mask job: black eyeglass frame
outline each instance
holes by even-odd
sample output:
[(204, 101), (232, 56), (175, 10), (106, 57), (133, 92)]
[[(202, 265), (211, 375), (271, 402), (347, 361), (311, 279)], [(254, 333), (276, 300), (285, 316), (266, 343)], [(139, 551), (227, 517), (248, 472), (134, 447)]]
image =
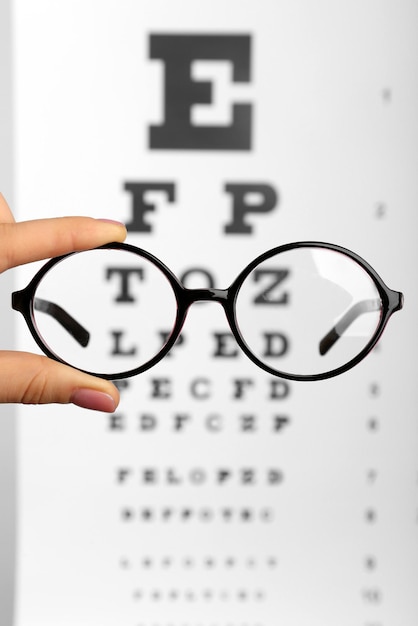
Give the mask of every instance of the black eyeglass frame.
[[(164, 275), (172, 287), (177, 302), (177, 313), (173, 329), (159, 352), (151, 359), (137, 368), (112, 374), (92, 372), (78, 368), (82, 371), (104, 379), (115, 380), (131, 377), (140, 374), (153, 367), (165, 357), (172, 348), (179, 337), (187, 317), (188, 310), (193, 303), (201, 301), (213, 301), (222, 305), (231, 331), (241, 349), (253, 363), (268, 373), (281, 378), (296, 381), (315, 381), (327, 379), (343, 373), (354, 367), (366, 357), (378, 342), (392, 314), (403, 307), (403, 294), (388, 287), (377, 273), (362, 257), (348, 249), (331, 243), (312, 241), (302, 241), (282, 245), (271, 249), (258, 256), (243, 269), (227, 289), (207, 288), (190, 289), (184, 286), (176, 276), (162, 261), (146, 250), (126, 243), (109, 243), (95, 249), (123, 250), (133, 253), (154, 264)], [(370, 277), (374, 283), (381, 299), (381, 316), (374, 334), (360, 353), (343, 365), (329, 371), (317, 374), (292, 374), (272, 368), (256, 357), (248, 347), (237, 323), (235, 305), (240, 288), (247, 277), (259, 264), (276, 255), (298, 248), (322, 248), (343, 254), (358, 264)], [(34, 316), (34, 305), (36, 289), (47, 272), (57, 264), (69, 257), (84, 251), (76, 251), (50, 259), (35, 275), (26, 288), (12, 293), (12, 308), (21, 313), (37, 345), (50, 359), (72, 366), (49, 349), (37, 331)]]

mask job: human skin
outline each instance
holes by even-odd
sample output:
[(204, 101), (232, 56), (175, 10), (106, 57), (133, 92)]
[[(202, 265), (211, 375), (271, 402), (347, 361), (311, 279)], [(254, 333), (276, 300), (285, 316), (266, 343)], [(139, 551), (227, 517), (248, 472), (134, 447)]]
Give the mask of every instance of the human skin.
[[(85, 408), (113, 413), (119, 402), (119, 392), (111, 382), (89, 375), (40, 355), (15, 351), (0, 351), (0, 403), (44, 404), (48, 403), (73, 404)], [(4, 197), (0, 194), (0, 273), (23, 264), (56, 256), (74, 251), (87, 250), (113, 241), (122, 242), (126, 237), (126, 228), (122, 223), (85, 217), (65, 217), (35, 220), (17, 223)]]

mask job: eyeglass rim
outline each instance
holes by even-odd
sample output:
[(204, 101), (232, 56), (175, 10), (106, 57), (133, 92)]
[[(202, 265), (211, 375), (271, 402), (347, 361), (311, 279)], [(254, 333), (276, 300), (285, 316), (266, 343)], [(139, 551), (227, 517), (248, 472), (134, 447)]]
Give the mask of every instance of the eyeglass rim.
[[(403, 294), (389, 288), (372, 266), (358, 254), (340, 245), (318, 241), (299, 241), (279, 245), (264, 252), (252, 260), (238, 275), (227, 290), (211, 290), (224, 293), (225, 297), (220, 302), (224, 308), (228, 323), (238, 345), (251, 361), (261, 369), (274, 376), (293, 381), (318, 381), (337, 376), (349, 370), (362, 361), (378, 342), (392, 314), (403, 307)], [(316, 374), (293, 374), (272, 368), (258, 358), (247, 345), (238, 325), (235, 304), (242, 285), (251, 272), (260, 264), (272, 257), (288, 251), (302, 248), (314, 248), (325, 249), (339, 253), (352, 259), (368, 274), (376, 286), (382, 302), (381, 316), (375, 332), (368, 343), (353, 359), (333, 370)], [(143, 373), (154, 366), (168, 354), (178, 339), (187, 316), (188, 310), (193, 301), (189, 295), (194, 291), (184, 286), (173, 272), (156, 256), (144, 249), (127, 243), (113, 242), (89, 250), (75, 251), (50, 259), (40, 268), (25, 288), (12, 293), (12, 308), (21, 313), (36, 343), (49, 358), (67, 365), (74, 367), (52, 351), (37, 330), (33, 304), (35, 292), (43, 277), (57, 264), (72, 256), (94, 250), (122, 250), (136, 254), (154, 264), (165, 276), (173, 289), (177, 306), (176, 318), (172, 330), (165, 343), (157, 354), (139, 367), (129, 370), (110, 374), (93, 372), (77, 367), (80, 371), (109, 380), (125, 379)]]
[[(269, 373), (284, 379), (296, 381), (316, 381), (328, 379), (339, 375), (351, 369), (361, 362), (373, 349), (378, 342), (392, 314), (403, 307), (404, 297), (402, 293), (389, 288), (378, 273), (363, 257), (347, 248), (333, 243), (318, 241), (300, 241), (280, 245), (261, 254), (248, 264), (233, 282), (230, 289), (235, 302), (230, 302), (230, 311), (231, 319), (228, 318), (233, 333), (242, 351), (259, 367)], [(242, 285), (250, 273), (259, 265), (273, 256), (295, 249), (312, 248), (325, 249), (342, 254), (357, 263), (370, 277), (377, 289), (382, 302), (380, 320), (370, 340), (358, 354), (343, 365), (328, 371), (316, 374), (292, 374), (272, 368), (255, 356), (247, 345), (243, 336), (240, 331), (236, 317), (236, 310), (235, 303)]]
[[(153, 367), (166, 356), (176, 342), (187, 315), (187, 308), (184, 312), (183, 307), (184, 298), (183, 293), (185, 288), (173, 272), (156, 256), (144, 249), (124, 242), (112, 242), (90, 249), (70, 252), (50, 259), (38, 270), (25, 288), (12, 293), (12, 308), (22, 314), (33, 338), (38, 346), (46, 356), (56, 361), (90, 375), (108, 380), (116, 380), (129, 378), (142, 373)], [(68, 362), (50, 349), (48, 345), (43, 339), (41, 334), (37, 329), (34, 313), (34, 298), (37, 288), (46, 274), (56, 265), (75, 255), (93, 251), (95, 250), (120, 250), (129, 252), (146, 259), (155, 265), (164, 275), (168, 280), (173, 290), (176, 300), (177, 308), (176, 317), (172, 331), (160, 351), (144, 364), (130, 370), (112, 373), (106, 373), (96, 372), (77, 367)]]

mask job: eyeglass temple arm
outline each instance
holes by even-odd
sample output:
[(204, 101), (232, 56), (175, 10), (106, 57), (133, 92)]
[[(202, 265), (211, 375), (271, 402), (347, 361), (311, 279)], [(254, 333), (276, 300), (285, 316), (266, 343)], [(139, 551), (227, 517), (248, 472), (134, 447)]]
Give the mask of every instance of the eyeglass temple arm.
[(34, 308), (38, 311), (42, 312), (51, 316), (84, 348), (88, 345), (90, 337), (90, 333), (69, 314), (60, 306), (55, 303), (36, 297), (34, 300)]
[(365, 313), (378, 311), (381, 307), (381, 303), (380, 299), (359, 301), (347, 310), (336, 324), (321, 340), (319, 344), (319, 351), (321, 355), (325, 355), (332, 347), (356, 319)]

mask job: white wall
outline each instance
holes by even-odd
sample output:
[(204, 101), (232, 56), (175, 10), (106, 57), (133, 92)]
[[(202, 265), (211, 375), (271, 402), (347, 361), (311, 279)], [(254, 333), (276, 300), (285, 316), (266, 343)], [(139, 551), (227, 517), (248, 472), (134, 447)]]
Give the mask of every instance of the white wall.
[[(1, 404), (0, 409), (0, 581), (0, 623), (5, 626), (11, 626), (13, 621), (14, 546), (15, 542), (15, 436), (16, 428), (14, 407)], [(12, 160), (12, 98), (10, 4), (8, 0), (3, 0), (0, 4), (0, 191), (12, 202), (13, 173)], [(13, 340), (13, 329), (11, 311), (8, 305), (12, 288), (12, 278), (9, 273), (0, 277), (0, 296), (2, 303), (0, 337), (0, 348), (10, 347)]]

